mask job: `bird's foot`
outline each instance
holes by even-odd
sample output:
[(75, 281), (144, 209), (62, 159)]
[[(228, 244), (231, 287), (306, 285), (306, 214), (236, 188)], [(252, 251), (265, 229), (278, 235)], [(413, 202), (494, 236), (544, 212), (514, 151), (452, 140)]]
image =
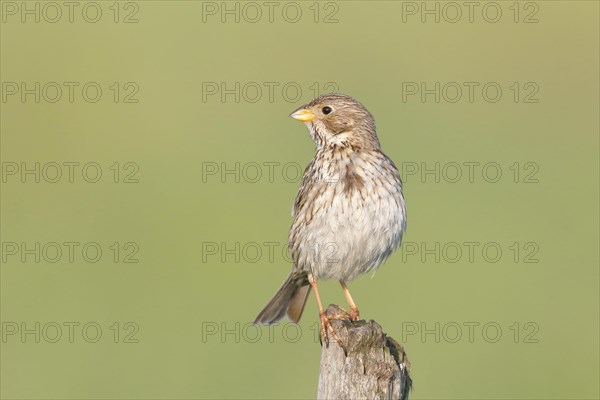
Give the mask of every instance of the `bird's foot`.
[(350, 307), (350, 311), (348, 311), (338, 306), (345, 314), (341, 314), (336, 316), (337, 317), (336, 319), (342, 318), (343, 319), (347, 319), (353, 322), (359, 321), (360, 319), (360, 314), (358, 308), (354, 308)]
[(333, 327), (331, 321), (337, 319), (348, 319), (348, 314), (326, 315), (324, 312), (320, 314), (321, 330), (320, 334), (320, 338), (321, 346), (324, 341), (327, 347), (329, 344), (329, 333), (336, 341), (345, 351), (345, 347), (343, 344), (341, 339)]

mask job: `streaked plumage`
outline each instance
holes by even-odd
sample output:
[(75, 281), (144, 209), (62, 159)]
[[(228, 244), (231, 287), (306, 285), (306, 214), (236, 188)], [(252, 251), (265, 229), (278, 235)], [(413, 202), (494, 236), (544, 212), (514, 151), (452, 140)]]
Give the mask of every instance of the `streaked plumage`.
[(316, 155), (305, 170), (301, 186), (295, 200), (292, 214), (294, 219), (288, 237), (293, 263), (292, 273), (273, 299), (258, 316), (255, 323), (271, 324), (286, 316), (295, 323), (299, 320), (310, 288), (310, 277), (316, 290), (316, 280), (333, 278), (345, 284), (360, 275), (376, 269), (400, 245), (406, 226), (406, 214), (400, 175), (394, 164), (382, 151), (375, 129), (374, 119), (364, 106), (349, 96), (341, 94), (325, 94), (292, 113), (293, 117), (306, 123), (310, 134), (317, 146)]

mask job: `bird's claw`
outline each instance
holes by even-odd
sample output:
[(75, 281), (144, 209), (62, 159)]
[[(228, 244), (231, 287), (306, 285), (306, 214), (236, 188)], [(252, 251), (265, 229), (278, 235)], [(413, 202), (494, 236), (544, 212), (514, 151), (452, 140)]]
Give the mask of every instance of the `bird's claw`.
[(327, 315), (323, 312), (324, 313), (320, 313), (321, 329), (320, 334), (320, 340), (321, 346), (325, 342), (327, 348), (329, 344), (329, 333), (342, 348), (346, 353), (346, 349), (341, 339), (333, 327), (331, 321), (337, 319), (348, 319), (348, 315), (341, 314), (335, 315)]
[(358, 308), (351, 308), (351, 310), (349, 314), (350, 316), (350, 320), (354, 322), (359, 321), (360, 319), (360, 314)]
[(359, 321), (360, 319), (360, 314), (358, 308), (350, 308), (350, 312), (349, 312), (344, 309), (340, 307), (339, 308), (343, 310), (346, 315), (345, 316), (339, 315), (340, 318), (343, 318), (348, 319), (353, 322)]

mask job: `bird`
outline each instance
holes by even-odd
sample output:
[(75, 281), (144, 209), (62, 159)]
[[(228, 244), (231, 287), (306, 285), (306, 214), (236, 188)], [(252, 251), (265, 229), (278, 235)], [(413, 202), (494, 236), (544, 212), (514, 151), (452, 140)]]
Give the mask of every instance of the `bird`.
[(287, 317), (293, 323), (299, 322), (311, 289), (315, 294), (321, 325), (321, 338), (328, 342), (327, 331), (337, 338), (331, 324), (332, 316), (325, 315), (318, 289), (318, 281), (332, 279), (338, 280), (351, 310), (346, 314), (352, 322), (360, 319), (360, 312), (349, 291), (347, 284), (358, 276), (374, 271), (400, 246), (406, 227), (406, 209), (400, 172), (390, 158), (383, 153), (372, 114), (358, 101), (352, 97), (341, 93), (327, 93), (294, 110), (289, 116), (305, 124), (316, 147), (315, 155), (306, 168), (292, 208), (293, 221), (288, 236), (288, 246), (293, 264), (291, 272), (283, 284), (255, 319), (254, 325), (271, 325)]

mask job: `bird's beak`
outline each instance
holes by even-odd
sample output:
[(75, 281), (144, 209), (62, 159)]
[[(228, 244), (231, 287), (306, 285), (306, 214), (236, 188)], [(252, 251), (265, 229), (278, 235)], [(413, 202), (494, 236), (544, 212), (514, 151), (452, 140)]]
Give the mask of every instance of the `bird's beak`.
[(308, 122), (316, 118), (315, 114), (311, 111), (307, 109), (301, 108), (292, 113), (290, 116), (291, 117), (299, 121), (304, 122)]

